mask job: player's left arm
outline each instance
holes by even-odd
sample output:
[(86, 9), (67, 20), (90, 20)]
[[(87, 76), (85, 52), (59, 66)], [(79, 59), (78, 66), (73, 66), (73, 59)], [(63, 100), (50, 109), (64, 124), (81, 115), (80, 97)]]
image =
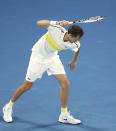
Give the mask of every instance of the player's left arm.
[(73, 70), (76, 66), (76, 62), (80, 51), (81, 45), (78, 49), (78, 51), (74, 53), (74, 55), (72, 61), (71, 61), (67, 64), (70, 66), (70, 70)]
[(66, 26), (66, 28), (69, 24), (69, 21), (64, 20), (62, 21), (57, 21), (43, 20), (39, 20), (38, 22), (37, 20), (37, 25), (39, 25), (41, 27), (47, 28), (51, 25), (57, 25)]

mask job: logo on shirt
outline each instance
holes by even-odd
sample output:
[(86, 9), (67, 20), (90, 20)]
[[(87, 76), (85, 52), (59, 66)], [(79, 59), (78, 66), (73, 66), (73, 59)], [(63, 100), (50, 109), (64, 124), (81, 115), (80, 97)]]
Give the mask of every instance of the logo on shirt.
[(31, 80), (29, 77), (26, 79)]
[(63, 47), (66, 49), (69, 47), (65, 46)]

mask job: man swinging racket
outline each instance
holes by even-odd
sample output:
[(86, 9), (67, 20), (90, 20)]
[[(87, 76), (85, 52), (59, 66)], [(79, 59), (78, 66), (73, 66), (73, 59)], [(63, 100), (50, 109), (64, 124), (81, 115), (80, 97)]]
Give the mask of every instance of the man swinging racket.
[(67, 32), (63, 26), (67, 26), (69, 25), (69, 21), (56, 21), (42, 20), (39, 21), (37, 21), (37, 24), (42, 27), (46, 28), (49, 31), (41, 37), (35, 44), (32, 49), (32, 53), (30, 58), (29, 65), (27, 71), (26, 77), (23, 84), (19, 86), (16, 90), (9, 103), (4, 106), (3, 109), (3, 117), (4, 121), (8, 122), (12, 122), (12, 108), (15, 101), (25, 92), (29, 90), (32, 86), (35, 80), (42, 77), (42, 75), (46, 70), (49, 76), (50, 75), (54, 75), (60, 85), (60, 91), (61, 109), (61, 113), (58, 121), (62, 123), (78, 124), (82, 121), (75, 118), (69, 113), (67, 108), (68, 98), (69, 82), (67, 77), (62, 63), (59, 57), (58, 52), (58, 51), (63, 50), (69, 49), (75, 52), (72, 61), (67, 65), (69, 65), (71, 70), (75, 69), (77, 57), (80, 51), (80, 45), (79, 41), (81, 37), (82, 37), (84, 33), (82, 28), (81, 27), (77, 25), (73, 25), (69, 27)]

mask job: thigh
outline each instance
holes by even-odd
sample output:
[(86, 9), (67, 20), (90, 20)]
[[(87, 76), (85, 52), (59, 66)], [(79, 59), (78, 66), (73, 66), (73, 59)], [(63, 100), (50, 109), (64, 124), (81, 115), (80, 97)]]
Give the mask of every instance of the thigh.
[(47, 64), (39, 62), (39, 58), (33, 55), (32, 55), (30, 59), (28, 67), (26, 76), (26, 80), (32, 82), (36, 80), (37, 78), (41, 78), (44, 72), (47, 70), (48, 66)]
[(57, 74), (53, 76), (56, 78), (60, 85), (65, 83), (69, 82), (67, 77), (66, 74)]
[(59, 60), (59, 56), (56, 56), (51, 62), (47, 70), (48, 75), (52, 75), (61, 74), (66, 74), (64, 67), (60, 59)]
[(38, 64), (37, 67), (34, 66), (30, 68), (31, 67), (28, 68), (26, 76), (26, 80), (32, 82), (33, 82), (37, 79), (42, 77), (43, 74), (47, 69), (45, 65)]

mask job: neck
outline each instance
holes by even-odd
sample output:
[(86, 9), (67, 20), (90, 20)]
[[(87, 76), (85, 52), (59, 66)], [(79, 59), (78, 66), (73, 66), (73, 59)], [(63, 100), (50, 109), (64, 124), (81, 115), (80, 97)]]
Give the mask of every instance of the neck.
[(63, 41), (66, 42), (68, 41), (68, 35), (67, 37), (68, 33), (67, 31), (64, 36)]

